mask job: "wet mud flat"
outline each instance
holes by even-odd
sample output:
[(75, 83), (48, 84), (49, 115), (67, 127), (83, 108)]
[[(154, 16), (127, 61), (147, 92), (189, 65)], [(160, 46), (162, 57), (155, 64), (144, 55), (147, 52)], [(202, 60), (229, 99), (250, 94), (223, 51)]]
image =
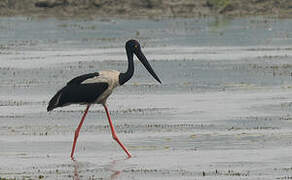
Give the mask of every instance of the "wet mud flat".
[[(62, 21), (51, 19), (43, 21), (12, 18), (7, 26), (1, 25), (1, 36), (6, 32), (7, 37), (1, 40), (0, 61), (0, 177), (8, 179), (203, 179), (286, 179), (292, 178), (291, 152), (292, 148), (291, 81), (292, 64), (291, 60), (292, 52), (290, 33), (292, 21), (284, 20), (280, 21), (255, 19), (224, 21), (216, 25), (216, 20), (202, 20), (146, 21), (134, 25), (136, 30), (126, 34), (129, 25), (134, 21), (118, 20), (109, 22), (101, 21)], [(146, 55), (163, 83), (157, 84), (139, 62), (135, 62), (135, 74), (132, 80), (117, 89), (108, 100), (109, 109), (119, 137), (133, 155), (133, 158), (127, 159), (125, 154), (112, 139), (103, 108), (98, 105), (92, 107), (86, 119), (77, 143), (76, 162), (69, 158), (74, 133), (85, 107), (72, 105), (47, 114), (46, 107), (51, 96), (74, 76), (104, 69), (114, 69), (122, 71), (126, 70), (126, 57), (122, 42), (131, 37), (140, 38)], [(239, 40), (234, 39), (239, 33), (245, 35), (251, 31), (258, 34)], [(24, 34), (15, 37), (20, 28), (24, 29)], [(104, 32), (101, 27), (107, 27), (108, 31)], [(217, 46), (210, 46), (212, 41)]]

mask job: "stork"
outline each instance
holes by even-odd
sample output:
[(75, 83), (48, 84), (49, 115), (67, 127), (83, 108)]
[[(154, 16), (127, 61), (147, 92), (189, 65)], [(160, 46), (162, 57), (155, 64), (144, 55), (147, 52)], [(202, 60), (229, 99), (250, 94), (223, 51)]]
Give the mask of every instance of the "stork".
[(105, 112), (107, 116), (111, 131), (113, 139), (118, 143), (125, 152), (130, 159), (131, 155), (125, 146), (121, 142), (118, 137), (115, 131), (110, 115), (109, 111), (106, 104), (107, 99), (112, 93), (113, 89), (124, 84), (133, 76), (134, 72), (134, 68), (133, 55), (135, 54), (137, 57), (149, 72), (160, 84), (161, 82), (159, 78), (154, 71), (144, 55), (141, 50), (140, 44), (135, 40), (130, 40), (126, 42), (125, 48), (127, 53), (128, 63), (128, 68), (125, 73), (121, 73), (117, 71), (113, 70), (107, 70), (85, 74), (76, 77), (69, 81), (66, 86), (59, 90), (52, 98), (49, 102), (47, 109), (48, 112), (56, 108), (61, 107), (67, 106), (73, 104), (77, 104), (86, 105), (86, 108), (79, 124), (75, 131), (74, 139), (71, 154), (71, 158), (74, 159), (74, 153), (77, 140), (81, 128), (89, 109), (91, 105), (96, 104), (100, 104), (104, 106)]

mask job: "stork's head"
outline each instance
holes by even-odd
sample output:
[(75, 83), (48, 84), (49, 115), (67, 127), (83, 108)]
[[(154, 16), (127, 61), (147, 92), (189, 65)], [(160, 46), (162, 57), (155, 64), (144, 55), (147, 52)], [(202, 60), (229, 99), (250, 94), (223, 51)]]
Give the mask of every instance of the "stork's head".
[(142, 51), (141, 52), (141, 47), (139, 43), (137, 42), (139, 41), (134, 40), (130, 40), (126, 42), (126, 50), (130, 52), (135, 54), (140, 61), (152, 76), (160, 83), (161, 83), (160, 79), (159, 78), (154, 71), (151, 66), (147, 59), (144, 55)]

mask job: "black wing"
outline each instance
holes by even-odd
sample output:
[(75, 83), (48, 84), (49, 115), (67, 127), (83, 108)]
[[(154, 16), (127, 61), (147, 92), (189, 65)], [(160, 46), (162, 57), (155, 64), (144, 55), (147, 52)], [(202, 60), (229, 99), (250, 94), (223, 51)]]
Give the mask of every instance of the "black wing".
[(100, 75), (99, 74), (98, 72), (94, 72), (96, 73), (91, 73), (78, 76), (74, 78), (67, 83), (67, 85), (80, 84), (84, 81), (90, 78), (92, 78)]
[(87, 104), (94, 103), (103, 92), (108, 88), (108, 84), (104, 82), (97, 83), (79, 84), (75, 84), (75, 80), (77, 82), (81, 81), (80, 79), (86, 79), (81, 76), (77, 77), (77, 78), (81, 77), (78, 79), (75, 78), (69, 82), (66, 86), (57, 92), (55, 96), (51, 99), (47, 108), (47, 111), (51, 111), (55, 108), (64, 106), (72, 104)]

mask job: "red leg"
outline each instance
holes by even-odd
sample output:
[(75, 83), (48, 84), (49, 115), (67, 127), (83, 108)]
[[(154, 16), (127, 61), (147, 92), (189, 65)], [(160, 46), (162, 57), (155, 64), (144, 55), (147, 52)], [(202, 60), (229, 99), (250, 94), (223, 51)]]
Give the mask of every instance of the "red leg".
[(131, 155), (126, 148), (120, 141), (117, 136), (113, 125), (111, 120), (109, 112), (107, 107), (104, 103), (103, 105), (107, 115), (108, 119), (112, 134), (113, 139), (118, 143), (128, 156), (130, 159)]
[(77, 140), (77, 139), (79, 135), (79, 133), (85, 118), (89, 109), (90, 105), (87, 105), (87, 106), (80, 122), (76, 130), (75, 131), (74, 141), (73, 143), (71, 155), (71, 159), (75, 159), (73, 157), (74, 153)]

